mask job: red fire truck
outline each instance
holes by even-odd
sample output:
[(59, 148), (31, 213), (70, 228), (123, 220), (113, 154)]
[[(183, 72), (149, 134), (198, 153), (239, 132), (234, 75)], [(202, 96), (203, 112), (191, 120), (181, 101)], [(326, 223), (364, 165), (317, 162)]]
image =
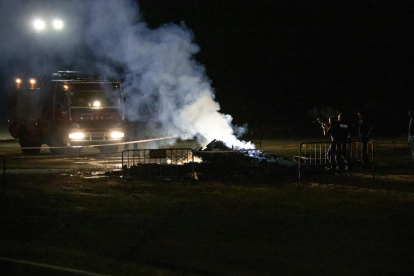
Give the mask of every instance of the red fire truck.
[[(124, 141), (125, 126), (123, 93), (121, 83), (100, 80), (77, 71), (60, 71), (53, 74), (50, 79), (32, 78), (16, 78), (14, 84), (10, 104), (10, 121), (9, 130), (11, 135), (19, 140), (23, 153), (30, 154), (38, 154), (41, 148), (33, 149), (33, 147), (40, 147), (43, 143), (48, 145), (52, 154), (61, 154), (69, 152), (81, 152), (84, 145), (103, 145), (98, 147), (101, 153), (108, 153), (118, 151), (119, 145), (102, 146), (106, 144), (114, 144)], [(70, 148), (66, 146), (75, 146)]]

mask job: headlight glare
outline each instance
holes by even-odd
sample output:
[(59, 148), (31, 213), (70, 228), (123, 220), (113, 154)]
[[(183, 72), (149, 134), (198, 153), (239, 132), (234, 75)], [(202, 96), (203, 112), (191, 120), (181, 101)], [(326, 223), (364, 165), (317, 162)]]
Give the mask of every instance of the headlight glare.
[(33, 24), (34, 28), (39, 31), (45, 29), (46, 24), (45, 23), (43, 20), (40, 20), (38, 19), (34, 21)]
[(111, 137), (115, 139), (123, 138), (124, 137), (124, 133), (115, 131), (111, 133)]
[(69, 136), (70, 139), (77, 139), (75, 140), (83, 139), (85, 137), (83, 133), (81, 132), (77, 132), (73, 133), (70, 133)]
[(63, 21), (56, 19), (54, 20), (53, 20), (52, 24), (55, 29), (62, 29), (63, 27)]

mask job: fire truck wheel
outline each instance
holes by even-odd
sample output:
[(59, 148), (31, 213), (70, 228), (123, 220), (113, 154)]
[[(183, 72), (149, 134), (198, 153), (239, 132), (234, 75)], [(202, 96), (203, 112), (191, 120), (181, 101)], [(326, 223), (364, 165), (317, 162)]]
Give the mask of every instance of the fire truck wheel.
[(74, 155), (79, 154), (82, 152), (83, 148), (84, 147), (78, 147), (74, 148), (70, 148), (66, 149), (68, 154), (70, 154)]
[(38, 149), (24, 149), (24, 147), (39, 147), (42, 145), (32, 144), (23, 144), (21, 145), (22, 149), (21, 149), (23, 154), (32, 155), (36, 155), (40, 153), (40, 148)]
[(62, 155), (64, 154), (64, 150), (61, 148), (50, 148), (50, 151), (52, 155)]
[[(23, 148), (21, 149), (23, 154), (34, 155), (39, 154), (40, 150), (41, 144), (40, 142), (32, 141), (31, 142), (27, 141), (27, 137), (25, 132), (24, 131), (26, 130), (22, 130), (22, 134), (21, 132), (19, 136), (20, 146)], [(31, 147), (39, 147), (39, 149), (23, 149), (25, 148), (29, 148)]]
[[(62, 147), (66, 146), (64, 142), (57, 137), (55, 136), (51, 136), (49, 137), (48, 138), (47, 143), (49, 147)], [(50, 151), (52, 155), (62, 155), (65, 153), (64, 148), (50, 148)]]
[(105, 154), (106, 153), (114, 153), (118, 151), (119, 147), (118, 145), (114, 146), (108, 146), (98, 147), (101, 153)]

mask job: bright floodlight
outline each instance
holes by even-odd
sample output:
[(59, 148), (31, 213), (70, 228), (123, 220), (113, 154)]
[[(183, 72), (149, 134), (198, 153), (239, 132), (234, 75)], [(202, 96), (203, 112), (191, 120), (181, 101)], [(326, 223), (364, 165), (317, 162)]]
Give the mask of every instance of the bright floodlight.
[(94, 107), (100, 107), (101, 106), (101, 102), (97, 101), (96, 100), (93, 104)]
[(55, 19), (57, 20), (53, 20), (52, 24), (55, 29), (59, 29), (58, 30), (63, 28), (63, 21), (59, 20)]
[(45, 27), (45, 22), (42, 20), (35, 20), (33, 23), (34, 28), (39, 31), (43, 30)]
[(20, 84), (21, 83), (21, 79), (16, 79), (16, 83)]
[(30, 83), (32, 84), (36, 83), (36, 80), (34, 79), (30, 79)]

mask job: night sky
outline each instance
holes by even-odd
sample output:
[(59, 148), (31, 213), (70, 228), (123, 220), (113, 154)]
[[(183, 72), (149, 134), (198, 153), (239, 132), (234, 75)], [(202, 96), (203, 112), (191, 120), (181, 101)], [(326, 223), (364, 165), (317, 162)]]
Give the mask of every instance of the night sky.
[[(414, 71), (414, 3), (410, 1), (279, 1), (275, 0), (261, 1), (246, 0), (220, 1), (139, 0), (142, 16), (151, 28), (156, 28), (164, 24), (182, 22), (194, 32), (195, 41), (201, 48), (195, 59), (205, 66), (223, 113), (232, 115), (236, 124), (247, 123), (251, 126), (272, 126), (278, 128), (293, 126), (303, 127), (310, 126), (315, 118), (310, 115), (313, 109), (315, 115), (325, 110), (348, 113), (351, 120), (357, 120), (356, 112), (361, 109), (367, 110), (377, 124), (378, 133), (399, 135), (406, 132), (406, 125), (408, 121), (407, 110), (413, 105)], [(3, 84), (7, 76), (5, 66), (1, 70)]]
[(251, 124), (274, 125), (307, 124), (313, 119), (307, 113), (315, 106), (320, 110), (332, 109), (349, 114), (351, 119), (356, 119), (357, 109), (365, 109), (382, 125), (392, 131), (405, 130), (408, 109), (413, 103), (414, 74), (413, 3), (409, 1), (213, 1), (149, 1), (141, 0), (140, 4), (146, 20), (153, 27), (170, 22), (178, 23), (182, 21), (193, 30), (201, 51), (196, 58), (205, 66), (216, 90), (216, 97), (224, 112), (232, 114), (237, 123), (247, 122)]

